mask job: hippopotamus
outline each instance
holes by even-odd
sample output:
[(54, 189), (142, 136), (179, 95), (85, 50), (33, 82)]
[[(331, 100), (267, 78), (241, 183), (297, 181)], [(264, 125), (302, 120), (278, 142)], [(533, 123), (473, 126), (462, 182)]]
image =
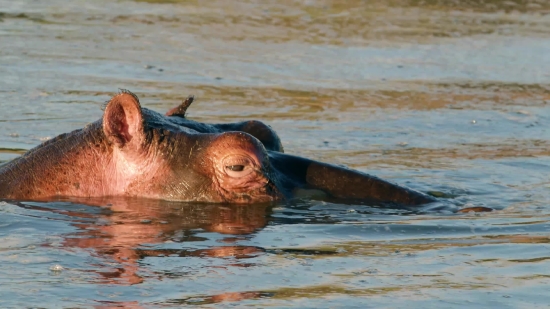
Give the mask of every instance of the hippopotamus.
[(39, 145), (20, 157), (0, 166), (0, 198), (18, 200), (49, 200), (61, 197), (138, 197), (190, 202), (235, 203), (262, 203), (296, 198), (298, 192), (321, 192), (327, 198), (374, 203), (386, 203), (402, 205), (421, 205), (435, 201), (434, 197), (355, 170), (284, 153), (280, 138), (269, 126), (259, 121), (248, 121), (224, 124), (210, 124), (197, 122), (186, 117), (186, 111), (193, 101), (191, 96), (181, 104), (164, 114), (142, 107), (137, 96), (130, 91), (122, 90), (106, 104), (102, 118), (78, 130), (60, 135)]

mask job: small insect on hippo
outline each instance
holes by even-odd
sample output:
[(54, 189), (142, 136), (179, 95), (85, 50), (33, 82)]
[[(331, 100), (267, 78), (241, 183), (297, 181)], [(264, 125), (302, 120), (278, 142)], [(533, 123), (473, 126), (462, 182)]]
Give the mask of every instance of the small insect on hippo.
[(223, 124), (206, 124), (187, 119), (185, 113), (192, 101), (191, 97), (164, 115), (141, 107), (137, 96), (128, 91), (122, 91), (111, 99), (107, 104), (102, 118), (82, 129), (60, 135), (36, 147), (20, 157), (0, 167), (0, 198), (22, 200), (28, 199), (45, 200), (62, 197), (130, 196), (181, 201), (236, 203), (258, 203), (293, 198), (297, 191), (311, 190), (324, 192), (330, 198), (409, 205), (418, 205), (433, 202), (434, 198), (424, 194), (380, 179), (364, 173), (283, 153), (283, 149), (279, 137), (269, 126), (257, 121)]

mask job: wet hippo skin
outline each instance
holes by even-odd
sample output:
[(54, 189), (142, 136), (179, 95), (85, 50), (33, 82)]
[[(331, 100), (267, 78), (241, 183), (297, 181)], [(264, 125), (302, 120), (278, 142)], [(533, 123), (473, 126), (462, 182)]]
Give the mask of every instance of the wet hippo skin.
[(435, 198), (361, 172), (284, 153), (280, 139), (270, 127), (257, 120), (226, 124), (205, 124), (188, 119), (184, 113), (193, 101), (193, 96), (163, 115), (140, 106), (138, 97), (129, 91), (122, 91), (107, 103), (103, 118), (83, 128), (58, 136), (36, 147), (20, 157), (0, 167), (0, 198), (13, 199), (48, 199), (62, 196), (85, 197), (118, 196), (142, 197), (168, 200), (234, 203), (248, 203), (267, 202), (295, 197), (295, 192), (311, 190), (320, 191), (330, 198), (412, 205), (418, 205), (433, 202)]

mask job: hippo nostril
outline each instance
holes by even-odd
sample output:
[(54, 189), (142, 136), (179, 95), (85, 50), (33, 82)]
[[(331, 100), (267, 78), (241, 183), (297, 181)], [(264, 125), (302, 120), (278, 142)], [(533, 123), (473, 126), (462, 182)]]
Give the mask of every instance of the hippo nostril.
[(229, 165), (231, 166), (226, 166), (226, 169), (236, 172), (240, 172), (244, 170), (245, 166), (243, 165)]

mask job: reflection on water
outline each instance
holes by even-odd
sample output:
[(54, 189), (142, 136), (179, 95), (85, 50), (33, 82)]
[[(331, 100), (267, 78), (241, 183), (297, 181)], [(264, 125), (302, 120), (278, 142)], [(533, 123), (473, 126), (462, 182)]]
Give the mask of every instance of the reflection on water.
[[(61, 245), (66, 248), (89, 249), (102, 258), (108, 257), (120, 265), (112, 269), (97, 271), (104, 278), (98, 282), (110, 284), (136, 284), (144, 281), (138, 273), (138, 261), (148, 256), (198, 256), (243, 258), (255, 253), (258, 248), (225, 245), (199, 250), (147, 249), (137, 249), (142, 244), (154, 245), (168, 242), (181, 243), (208, 240), (194, 235), (199, 231), (233, 235), (247, 235), (265, 226), (268, 213), (265, 205), (256, 205), (252, 207), (229, 205), (213, 205), (197, 204), (183, 205), (169, 202), (145, 200), (137, 201), (119, 199), (104, 201), (96, 199), (85, 201), (94, 205), (111, 204), (103, 214), (94, 216), (94, 221), (74, 224), (80, 232), (65, 235)], [(69, 210), (63, 213), (72, 217), (91, 217), (85, 214)], [(230, 237), (222, 241), (229, 244), (240, 238)], [(23, 207), (33, 209), (45, 209), (41, 207), (23, 205)]]
[[(140, 305), (149, 306), (193, 305), (252, 300), (265, 305), (287, 306), (289, 301), (304, 305), (310, 302), (323, 306), (324, 297), (331, 296), (333, 303), (343, 302), (355, 305), (367, 300), (384, 303), (385, 297), (416, 295), (418, 306), (431, 296), (458, 298), (457, 291), (468, 291), (473, 296), (502, 305), (509, 301), (507, 295), (513, 294), (519, 297), (539, 293), (533, 302), (543, 301), (546, 277), (544, 267), (548, 260), (550, 217), (537, 211), (514, 211), (508, 209), (500, 212), (457, 215), (404, 215), (396, 210), (307, 202), (294, 205), (228, 205), (192, 204), (121, 198), (49, 203), (28, 202), (3, 204), (1, 222), (4, 241), (0, 250), (2, 278), (12, 283), (1, 295), (13, 305), (22, 304), (23, 300), (7, 296), (20, 286), (28, 286), (29, 292), (22, 292), (26, 302), (41, 299), (46, 302), (55, 301), (56, 293), (62, 292), (72, 304), (108, 303), (130, 306), (137, 298)], [(83, 292), (82, 288), (92, 285), (97, 292), (93, 295)], [(80, 203), (90, 203), (104, 206), (88, 206)], [(529, 292), (517, 287), (530, 286)], [(51, 265), (61, 265), (63, 269), (55, 269)]]
[[(280, 134), (286, 152), (356, 168), (441, 197), (440, 203), (419, 209), (390, 209), (316, 201), (300, 201), (290, 204), (240, 206), (179, 203), (134, 199), (66, 200), (48, 203), (17, 201), (0, 202), (0, 296), (2, 307), (175, 307), (200, 305), (274, 307), (429, 307), (530, 308), (547, 306), (550, 221), (548, 182), (550, 75), (550, 1), (518, 0), (266, 1), (245, 0), (217, 1), (150, 0), (144, 1), (0, 1), (0, 165), (15, 158), (44, 140), (99, 119), (103, 102), (121, 87), (137, 92), (144, 106), (164, 113), (192, 93), (197, 100), (188, 113), (195, 121), (218, 122), (258, 119), (267, 122)], [(498, 209), (492, 213), (454, 214), (455, 209), (480, 206)]]

